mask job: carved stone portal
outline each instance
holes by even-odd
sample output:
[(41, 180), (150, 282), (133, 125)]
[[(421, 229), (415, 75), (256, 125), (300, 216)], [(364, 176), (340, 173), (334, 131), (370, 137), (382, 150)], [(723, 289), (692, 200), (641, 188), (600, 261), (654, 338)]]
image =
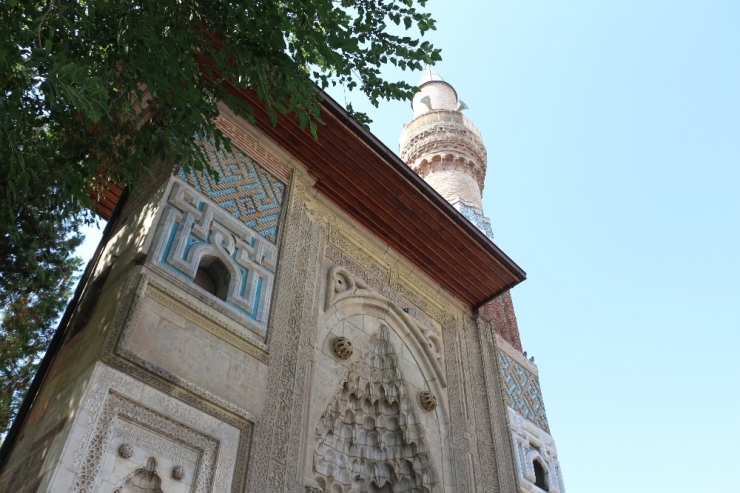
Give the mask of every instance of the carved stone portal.
[(316, 430), (316, 447), (314, 455), (315, 480), (323, 491), (334, 493), (363, 492), (415, 492), (424, 493), (437, 491), (437, 480), (414, 400), (409, 393), (398, 366), (398, 358), (387, 327), (381, 325), (380, 332), (371, 338), (369, 347), (362, 361), (358, 361), (344, 376), (337, 391), (322, 416)]

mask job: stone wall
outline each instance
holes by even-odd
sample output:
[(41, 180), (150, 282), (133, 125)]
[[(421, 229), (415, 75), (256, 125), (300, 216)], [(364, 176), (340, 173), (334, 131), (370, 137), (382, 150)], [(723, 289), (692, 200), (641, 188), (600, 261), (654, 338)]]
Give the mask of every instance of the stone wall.
[[(204, 145), (221, 180), (200, 173), (168, 176), (148, 198), (135, 198), (102, 255), (93, 277), (101, 279), (72, 320), (68, 341), (58, 354), (7, 468), (0, 477), (0, 491), (126, 491), (145, 480), (151, 491), (288, 492), (361, 490), (370, 486), (405, 491), (513, 492), (518, 487), (493, 326), (444, 291), (314, 191), (298, 160), (287, 155), (232, 116), (225, 115), (220, 125), (238, 137), (230, 153)], [(222, 264), (223, 292), (199, 282), (199, 270), (213, 262)], [(249, 153), (260, 148), (259, 159)]]

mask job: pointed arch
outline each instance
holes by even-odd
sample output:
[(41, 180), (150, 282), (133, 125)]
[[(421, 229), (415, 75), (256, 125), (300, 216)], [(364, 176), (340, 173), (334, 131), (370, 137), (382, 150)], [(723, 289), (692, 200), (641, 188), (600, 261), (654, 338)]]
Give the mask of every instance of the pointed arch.
[(434, 377), (430, 380), (437, 381), (445, 389), (446, 380), (441, 349), (441, 341), (439, 337), (432, 329), (421, 329), (414, 319), (389, 299), (371, 290), (362, 280), (355, 277), (348, 271), (340, 266), (335, 266), (330, 269), (326, 291), (325, 311), (329, 312), (333, 309), (336, 314), (346, 314), (363, 313), (385, 321), (405, 340), (410, 340), (423, 356), (422, 361), (431, 370)]

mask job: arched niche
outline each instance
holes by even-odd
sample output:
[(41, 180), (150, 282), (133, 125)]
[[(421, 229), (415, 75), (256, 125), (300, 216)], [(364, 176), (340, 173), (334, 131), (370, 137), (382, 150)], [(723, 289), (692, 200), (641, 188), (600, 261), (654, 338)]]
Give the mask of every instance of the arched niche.
[[(324, 308), (319, 319), (313, 366), (313, 374), (307, 423), (306, 472), (307, 484), (315, 479), (311, 475), (316, 426), (327, 406), (332, 400), (339, 388), (339, 383), (354, 364), (366, 357), (372, 344), (371, 340), (383, 327), (387, 328), (390, 340), (398, 354), (398, 367), (406, 383), (415, 407), (414, 419), (418, 419), (425, 431), (425, 441), (431, 453), (433, 465), (438, 475), (437, 485), (443, 490), (452, 483), (451, 445), (449, 441), (449, 418), (447, 410), (446, 387), (441, 335), (432, 328), (422, 327), (393, 302), (369, 289), (364, 283), (340, 267), (329, 269)], [(334, 356), (331, 349), (333, 340), (339, 337), (346, 337), (352, 344), (354, 351), (349, 359), (341, 360)], [(428, 413), (420, 408), (418, 397), (422, 391), (431, 392), (437, 398), (438, 406)], [(362, 437), (370, 441), (374, 437)]]

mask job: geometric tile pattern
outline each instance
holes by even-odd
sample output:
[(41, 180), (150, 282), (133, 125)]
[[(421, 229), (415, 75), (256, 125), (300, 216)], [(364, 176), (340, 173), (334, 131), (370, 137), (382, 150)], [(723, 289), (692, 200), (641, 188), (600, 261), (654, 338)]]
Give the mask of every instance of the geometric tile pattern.
[(263, 169), (232, 144), (232, 152), (227, 152), (223, 149), (217, 149), (212, 142), (201, 141), (201, 146), (206, 154), (209, 165), (218, 173), (218, 179), (214, 180), (205, 169), (199, 172), (193, 171), (187, 174), (181, 169), (178, 175), (219, 205), (259, 234), (274, 244), (277, 238), (286, 185)]
[(503, 352), (499, 351), (499, 361), (506, 395), (507, 405), (516, 411), (525, 418), (533, 422), (543, 430), (549, 433), (549, 427), (542, 398), (541, 391), (538, 379), (535, 375)]

